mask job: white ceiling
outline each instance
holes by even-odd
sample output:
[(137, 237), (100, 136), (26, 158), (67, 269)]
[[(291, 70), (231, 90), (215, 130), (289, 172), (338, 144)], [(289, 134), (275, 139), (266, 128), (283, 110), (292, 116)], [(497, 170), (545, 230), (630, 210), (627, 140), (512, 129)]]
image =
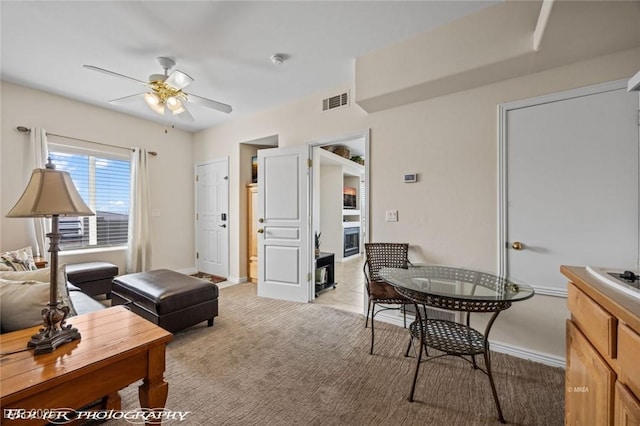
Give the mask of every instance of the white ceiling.
[[(278, 1), (5, 1), (0, 2), (1, 26), (1, 79), (166, 124), (166, 119), (152, 111), (142, 102), (121, 106), (110, 105), (109, 100), (143, 92), (145, 88), (134, 82), (85, 69), (81, 65), (88, 64), (146, 81), (150, 74), (163, 72), (155, 59), (159, 56), (169, 56), (177, 62), (177, 68), (196, 79), (185, 91), (232, 105), (233, 113), (226, 114), (189, 103), (189, 110), (195, 118), (195, 124), (177, 120), (173, 124), (184, 130), (197, 131), (323, 90), (353, 81), (355, 58), (479, 10), (498, 1)], [(283, 52), (290, 58), (278, 67), (270, 62), (270, 55)]]

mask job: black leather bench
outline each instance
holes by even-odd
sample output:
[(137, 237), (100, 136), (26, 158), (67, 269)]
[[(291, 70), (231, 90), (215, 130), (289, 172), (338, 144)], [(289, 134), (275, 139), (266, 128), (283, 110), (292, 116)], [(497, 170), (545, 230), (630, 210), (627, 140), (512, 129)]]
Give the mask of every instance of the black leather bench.
[(218, 314), (218, 300), (219, 290), (216, 284), (173, 271), (165, 269), (124, 275), (114, 278), (112, 288), (112, 306), (119, 305), (126, 305), (135, 313), (145, 318), (170, 332), (175, 332), (194, 325), (206, 320), (209, 326), (213, 326), (214, 319)]
[(117, 266), (107, 262), (85, 262), (87, 263), (68, 264), (66, 267), (67, 278), (69, 282), (80, 288), (84, 293), (90, 296), (105, 294), (109, 299), (111, 291), (113, 278), (118, 275), (119, 271)]

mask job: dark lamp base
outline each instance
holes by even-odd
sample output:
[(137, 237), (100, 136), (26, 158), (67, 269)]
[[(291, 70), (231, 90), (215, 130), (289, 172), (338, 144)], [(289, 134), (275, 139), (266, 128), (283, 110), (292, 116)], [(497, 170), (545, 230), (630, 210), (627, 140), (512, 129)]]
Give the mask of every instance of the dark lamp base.
[(77, 329), (73, 328), (69, 325), (68, 328), (59, 329), (52, 333), (48, 333), (46, 329), (42, 329), (39, 333), (32, 336), (27, 346), (30, 348), (34, 348), (34, 355), (49, 353), (53, 352), (58, 346), (71, 342), (75, 340), (79, 340), (81, 336)]
[(42, 310), (42, 315), (44, 322), (44, 327), (36, 334), (32, 336), (28, 344), (28, 348), (34, 348), (34, 355), (51, 353), (59, 346), (74, 340), (79, 340), (81, 336), (77, 329), (73, 328), (70, 324), (65, 324), (66, 318), (70, 312), (70, 308), (64, 305), (60, 306), (56, 300), (46, 308)]

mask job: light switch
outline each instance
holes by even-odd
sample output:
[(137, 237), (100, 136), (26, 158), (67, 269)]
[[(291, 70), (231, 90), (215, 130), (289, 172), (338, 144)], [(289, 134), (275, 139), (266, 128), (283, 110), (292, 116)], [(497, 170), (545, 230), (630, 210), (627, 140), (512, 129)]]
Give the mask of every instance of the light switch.
[(385, 214), (385, 221), (390, 222), (397, 222), (398, 220), (398, 211), (396, 210), (387, 210)]

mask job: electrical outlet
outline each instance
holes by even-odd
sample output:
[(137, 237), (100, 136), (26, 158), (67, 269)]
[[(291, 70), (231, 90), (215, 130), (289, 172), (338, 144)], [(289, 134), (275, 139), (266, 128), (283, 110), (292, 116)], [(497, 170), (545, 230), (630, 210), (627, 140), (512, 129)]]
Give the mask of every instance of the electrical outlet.
[(385, 221), (388, 222), (397, 222), (398, 220), (398, 211), (396, 210), (387, 210), (385, 214)]

